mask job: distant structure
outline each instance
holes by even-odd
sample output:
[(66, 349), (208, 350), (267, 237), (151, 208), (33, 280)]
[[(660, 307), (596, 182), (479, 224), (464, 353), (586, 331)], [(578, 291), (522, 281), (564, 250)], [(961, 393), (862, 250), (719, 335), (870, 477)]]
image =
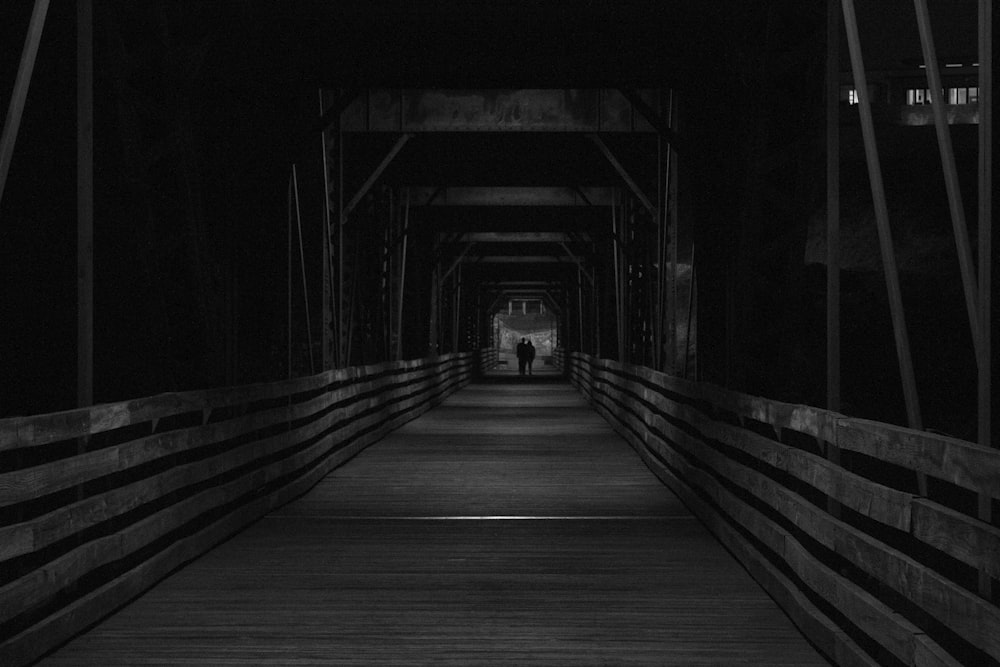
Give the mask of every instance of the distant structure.
[[(898, 69), (873, 70), (866, 73), (873, 113), (885, 123), (904, 126), (916, 126), (933, 125), (932, 91), (927, 88), (926, 67), (921, 61), (903, 61)], [(978, 62), (972, 57), (943, 61), (940, 65), (943, 88), (942, 94), (947, 106), (948, 124), (979, 124), (979, 113)], [(853, 85), (850, 70), (842, 73), (840, 96), (841, 104), (854, 105), (858, 102), (857, 92)]]

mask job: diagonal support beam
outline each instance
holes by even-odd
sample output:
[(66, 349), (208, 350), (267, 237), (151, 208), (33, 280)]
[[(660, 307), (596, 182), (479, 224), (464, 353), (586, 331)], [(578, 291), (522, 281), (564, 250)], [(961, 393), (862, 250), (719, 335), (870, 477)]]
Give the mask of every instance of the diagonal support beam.
[(588, 136), (594, 143), (622, 178), (636, 197), (655, 219), (657, 215), (657, 211), (649, 199), (631, 176), (610, 150), (610, 149), (600, 136), (596, 134), (589, 134)]
[(558, 244), (561, 246), (569, 257), (578, 267), (581, 272), (587, 279), (590, 285), (594, 286), (594, 279), (592, 274), (587, 272), (583, 267), (584, 261), (583, 259), (575, 255), (565, 243)]
[(903, 309), (903, 305), (888, 216), (888, 210), (868, 91), (867, 82), (860, 42), (854, 0), (842, 0), (842, 6), (855, 88), (858, 94), (858, 105), (881, 252), (906, 409), (909, 427), (922, 430), (922, 423), (909, 341)]
[(468, 253), (475, 244), (475, 242), (469, 242), (464, 245), (462, 249), (443, 274), (440, 279), (442, 281), (446, 279), (458, 266), (463, 260)]
[(402, 134), (393, 147), (361, 187), (359, 190), (345, 206), (341, 214), (341, 219), (345, 222), (353, 210), (367, 193), (403, 147), (412, 136), (411, 134)]
[(974, 346), (977, 358), (982, 364), (981, 345), (981, 332), (978, 320), (978, 293), (961, 190), (958, 179), (954, 153), (943, 100), (943, 89), (926, 0), (914, 0), (928, 85), (931, 92), (931, 100), (935, 125), (958, 256), (961, 276)]
[(641, 114), (654, 128), (659, 134), (667, 138), (674, 150), (678, 150), (678, 145), (680, 142), (680, 137), (670, 126), (668, 122), (663, 118), (644, 100), (638, 94), (634, 89), (619, 89), (623, 96), (629, 101), (633, 108)]
[(23, 111), (50, 0), (36, 0), (30, 21), (14, 86), (0, 141), (0, 200), (1, 202)]

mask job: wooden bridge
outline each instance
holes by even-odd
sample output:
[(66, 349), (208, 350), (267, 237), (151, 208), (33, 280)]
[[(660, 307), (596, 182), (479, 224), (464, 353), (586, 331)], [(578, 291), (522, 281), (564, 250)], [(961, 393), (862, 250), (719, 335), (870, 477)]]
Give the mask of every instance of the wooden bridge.
[[(989, 0), (898, 3), (872, 2), (520, 2), (439, 3), (98, 3), (80, 0), (56, 11), (55, 40), (42, 39), (49, 0), (10, 10), (28, 27), (0, 143), (2, 384), (21, 398), (0, 408), (0, 665), (307, 664), (1000, 665), (1000, 449), (996, 448), (992, 214), (992, 4)], [(65, 90), (32, 103), (27, 90), (40, 49), (45, 73), (76, 62), (76, 169), (66, 168)], [(889, 96), (929, 103), (933, 132), (886, 122)], [(511, 354), (519, 337), (534, 338), (540, 353), (532, 376), (518, 374)], [(17, 156), (24, 174), (2, 200), (24, 109), (26, 134)], [(41, 263), (76, 247), (76, 272)], [(77, 177), (75, 247), (67, 217), (71, 177)], [(311, 100), (312, 119), (290, 111), (288, 100)]]
[[(975, 494), (1000, 498), (1000, 456), (995, 449), (740, 394), (577, 353), (556, 355), (570, 382), (553, 369), (529, 378), (494, 370), (495, 349), (428, 359), (333, 371), (297, 380), (218, 391), (171, 394), (55, 414), (0, 421), (0, 450), (8, 464), (0, 477), (3, 664), (254, 664), (544, 663), (561, 664), (987, 664), (1000, 656), (1000, 615), (994, 602), (977, 594), (977, 571), (1000, 575), (998, 530), (974, 518)], [(840, 449), (839, 464), (823, 457), (823, 445)], [(930, 493), (916, 495), (916, 476), (926, 476)]]

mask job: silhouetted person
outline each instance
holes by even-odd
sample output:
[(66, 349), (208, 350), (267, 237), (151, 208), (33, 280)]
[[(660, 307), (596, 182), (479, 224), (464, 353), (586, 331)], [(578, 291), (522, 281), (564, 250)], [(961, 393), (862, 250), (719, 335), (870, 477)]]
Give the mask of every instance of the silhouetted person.
[(518, 369), (519, 375), (524, 375), (529, 356), (529, 344), (526, 342), (526, 338), (522, 337), (520, 342), (516, 345), (516, 354), (518, 361)]
[(528, 375), (532, 375), (532, 365), (536, 354), (536, 350), (531, 341), (529, 339), (527, 342), (526, 358), (527, 356), (527, 371)]

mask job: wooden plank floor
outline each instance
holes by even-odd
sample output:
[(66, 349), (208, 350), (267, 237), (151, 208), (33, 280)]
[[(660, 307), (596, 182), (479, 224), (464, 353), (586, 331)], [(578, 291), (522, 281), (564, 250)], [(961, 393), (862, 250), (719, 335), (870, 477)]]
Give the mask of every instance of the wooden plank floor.
[(291, 665), (476, 664), (827, 665), (765, 594), (569, 385), (539, 374), (524, 380), (509, 374), (470, 386), (334, 471), (313, 490), (177, 572), (135, 602), (44, 660), (43, 665)]

